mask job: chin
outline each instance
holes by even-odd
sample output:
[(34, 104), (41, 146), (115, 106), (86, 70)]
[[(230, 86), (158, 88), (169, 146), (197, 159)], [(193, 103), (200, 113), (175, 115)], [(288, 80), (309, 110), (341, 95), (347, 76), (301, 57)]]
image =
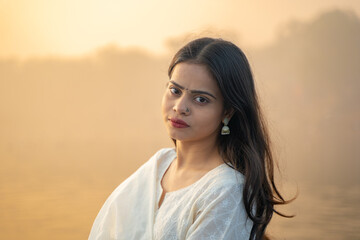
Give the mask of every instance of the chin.
[(170, 133), (168, 134), (170, 138), (178, 141), (182, 141), (187, 139), (187, 137), (186, 136), (182, 136), (179, 134)]
[(194, 135), (190, 136), (189, 134), (169, 134), (169, 136), (172, 140), (173, 139), (177, 141), (184, 142), (193, 142), (198, 141), (203, 139), (205, 139), (198, 136), (192, 136)]

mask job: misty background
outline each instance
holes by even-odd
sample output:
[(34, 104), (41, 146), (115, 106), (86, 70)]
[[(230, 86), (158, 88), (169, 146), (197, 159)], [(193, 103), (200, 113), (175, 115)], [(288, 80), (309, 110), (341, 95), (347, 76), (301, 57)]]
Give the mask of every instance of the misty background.
[(281, 174), (277, 174), (281, 191), (288, 200), (298, 191), (298, 198), (287, 206), (278, 208), (281, 212), (297, 215), (292, 219), (275, 217), (269, 228), (270, 235), (277, 239), (360, 239), (360, 206), (360, 151), (359, 147), (360, 137), (360, 17), (351, 10), (332, 9), (320, 13), (308, 21), (293, 20), (285, 22), (278, 31), (274, 40), (263, 46), (244, 48), (239, 34), (224, 31), (219, 36), (217, 29), (210, 29), (201, 33), (180, 34), (167, 40), (167, 53), (156, 55), (142, 48), (123, 48), (111, 43), (79, 57), (52, 56), (21, 59), (10, 57), (0, 58), (0, 239), (62, 239), (86, 239), (95, 217), (106, 199), (112, 191), (160, 148), (172, 146), (163, 125), (160, 108), (161, 100), (167, 79), (167, 67), (176, 50), (191, 39), (202, 36), (223, 37), (235, 42), (246, 54), (252, 67), (260, 100), (273, 141), (275, 157), (279, 163)]

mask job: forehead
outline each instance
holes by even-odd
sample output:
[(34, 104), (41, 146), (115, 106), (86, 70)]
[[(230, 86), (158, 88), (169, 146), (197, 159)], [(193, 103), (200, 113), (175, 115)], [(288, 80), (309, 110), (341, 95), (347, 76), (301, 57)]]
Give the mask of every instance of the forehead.
[(190, 90), (200, 90), (210, 92), (217, 96), (221, 95), (220, 89), (219, 89), (215, 79), (213, 77), (209, 71), (204, 65), (191, 63), (178, 63), (174, 68), (172, 73), (171, 80)]

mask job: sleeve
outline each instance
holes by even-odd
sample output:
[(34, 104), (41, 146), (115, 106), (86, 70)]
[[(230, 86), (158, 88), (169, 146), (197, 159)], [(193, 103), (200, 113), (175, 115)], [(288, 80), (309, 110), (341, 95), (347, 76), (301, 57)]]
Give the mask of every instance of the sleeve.
[[(155, 206), (154, 188), (155, 184), (156, 168), (159, 159), (165, 154), (169, 153), (169, 149), (162, 149), (156, 153), (146, 162), (115, 189), (107, 199), (96, 217), (90, 232), (88, 240), (111, 239), (150, 239), (150, 226), (149, 222), (152, 218), (153, 210), (153, 206)], [(138, 236), (143, 236), (142, 238)]]
[(219, 240), (225, 239), (228, 240), (232, 239), (241, 240), (247, 240), (249, 239), (252, 226), (252, 221), (248, 217), (243, 204), (242, 197), (242, 185), (234, 184), (235, 185), (219, 188), (211, 191), (202, 202), (194, 222), (189, 229), (186, 240), (210, 240), (214, 239)]

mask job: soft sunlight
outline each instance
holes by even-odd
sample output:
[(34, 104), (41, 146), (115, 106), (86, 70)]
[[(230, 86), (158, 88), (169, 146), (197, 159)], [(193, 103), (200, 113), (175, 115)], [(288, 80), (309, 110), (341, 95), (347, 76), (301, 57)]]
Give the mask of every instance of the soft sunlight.
[(161, 0), (151, 1), (139, 0), (135, 1), (95, 0), (90, 1), (82, 0), (73, 1), (67, 0), (55, 0), (51, 1), (37, 0), (17, 0), (11, 1), (1, 0), (0, 5), (0, 32), (1, 36), (0, 57), (18, 56), (22, 57), (52, 55), (72, 55), (85, 54), (104, 45), (115, 44), (121, 47), (140, 47), (156, 54), (163, 54), (166, 50), (166, 40), (173, 37), (188, 33), (196, 34), (203, 32), (221, 32), (231, 33), (244, 44), (251, 47), (257, 47), (265, 45), (274, 39), (278, 30), (284, 22), (294, 19), (302, 21), (312, 19), (316, 13), (324, 9), (337, 7), (351, 9), (360, 13), (360, 1), (354, 1), (292, 1), (280, 0), (268, 2), (262, 2), (246, 0), (240, 1), (229, 0), (223, 1), (205, 0), (193, 1), (189, 0), (179, 1), (169, 1)]

